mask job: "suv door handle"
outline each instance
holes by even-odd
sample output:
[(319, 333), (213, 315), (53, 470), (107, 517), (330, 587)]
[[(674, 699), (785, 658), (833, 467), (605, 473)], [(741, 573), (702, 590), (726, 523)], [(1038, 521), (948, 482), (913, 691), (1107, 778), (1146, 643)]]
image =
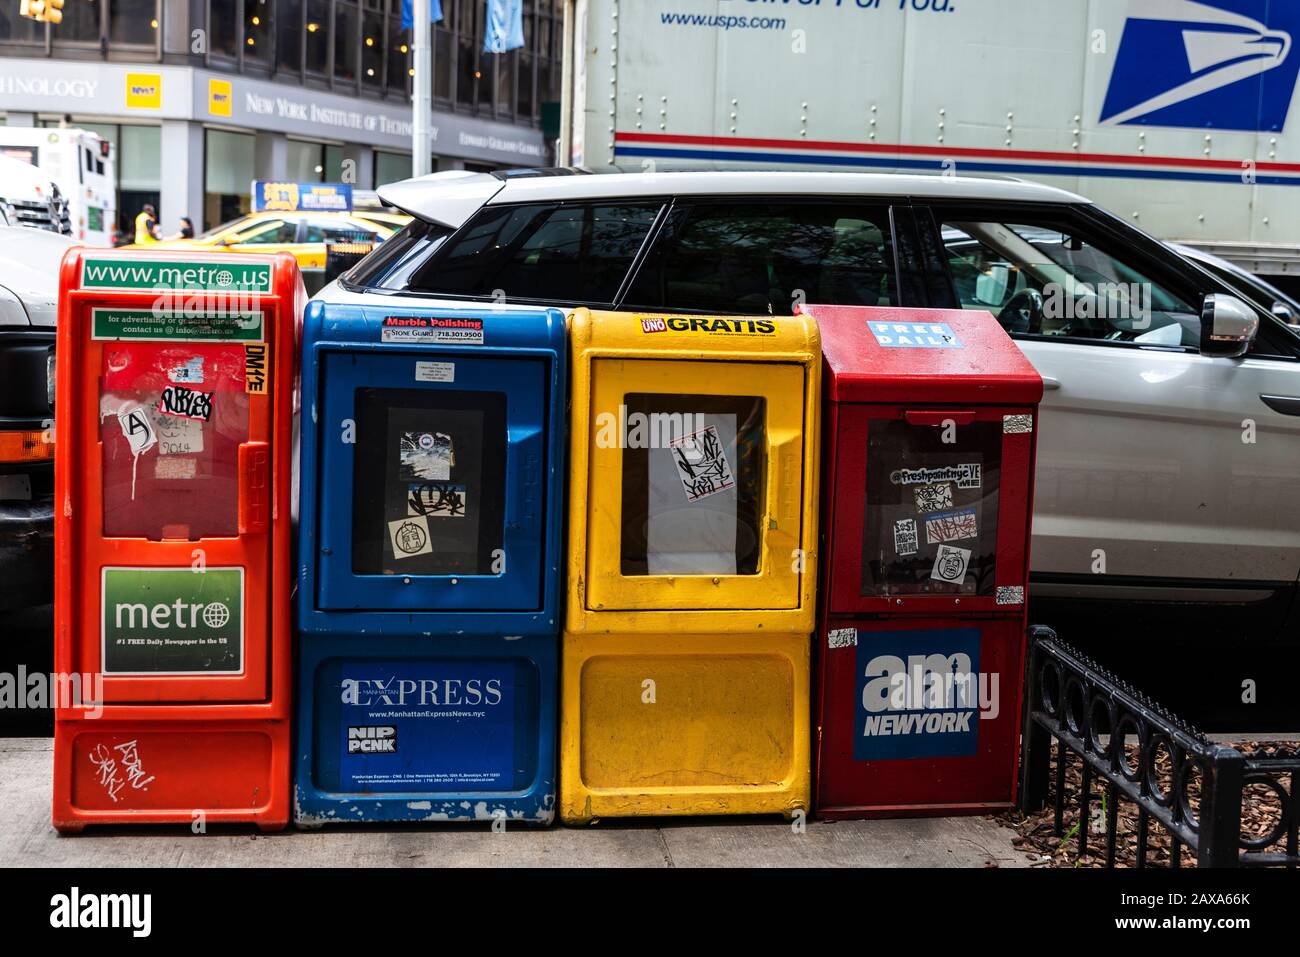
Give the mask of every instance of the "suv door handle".
[(1061, 381), (1055, 378), (1047, 376), (1042, 376), (1043, 386), (1045, 391), (1053, 391), (1061, 389)]
[(1300, 397), (1290, 396), (1281, 396), (1260, 394), (1260, 398), (1268, 407), (1277, 412), (1285, 415), (1300, 416)]

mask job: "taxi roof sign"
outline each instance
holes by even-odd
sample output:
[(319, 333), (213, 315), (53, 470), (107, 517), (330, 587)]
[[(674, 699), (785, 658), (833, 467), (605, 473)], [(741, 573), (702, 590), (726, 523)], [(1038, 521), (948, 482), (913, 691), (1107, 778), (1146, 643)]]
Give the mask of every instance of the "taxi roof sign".
[(253, 211), (298, 212), (350, 212), (353, 207), (353, 189), (351, 184), (341, 183), (302, 183), (278, 181), (252, 181)]

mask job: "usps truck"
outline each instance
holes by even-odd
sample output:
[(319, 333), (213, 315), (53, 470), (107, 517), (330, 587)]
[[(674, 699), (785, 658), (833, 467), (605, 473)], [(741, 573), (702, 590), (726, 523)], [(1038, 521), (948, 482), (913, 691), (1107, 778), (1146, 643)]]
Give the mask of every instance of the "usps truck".
[(93, 132), (72, 128), (4, 127), (0, 128), (0, 155), (25, 162), (35, 167), (55, 183), (66, 204), (67, 221), (61, 224), (63, 231), (82, 243), (93, 246), (111, 246), (113, 225), (116, 219), (116, 186), (114, 145)]
[(579, 166), (889, 170), (1008, 175), (1046, 182), (1086, 196), (1162, 239), (1182, 241), (1266, 274), (1300, 274), (1300, 107), (1293, 108), (1300, 66), (1300, 2), (1291, 0), (626, 0), (566, 0), (564, 80), (559, 157)]

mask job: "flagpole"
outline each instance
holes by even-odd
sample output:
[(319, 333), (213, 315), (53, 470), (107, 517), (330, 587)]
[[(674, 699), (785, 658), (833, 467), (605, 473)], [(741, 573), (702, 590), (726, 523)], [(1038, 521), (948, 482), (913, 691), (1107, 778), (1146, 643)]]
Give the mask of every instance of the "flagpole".
[(413, 19), (412, 56), (414, 68), (412, 102), (413, 111), (412, 134), (412, 176), (421, 176), (432, 172), (432, 141), (431, 134), (432, 104), (431, 85), (432, 77), (430, 0), (412, 0)]

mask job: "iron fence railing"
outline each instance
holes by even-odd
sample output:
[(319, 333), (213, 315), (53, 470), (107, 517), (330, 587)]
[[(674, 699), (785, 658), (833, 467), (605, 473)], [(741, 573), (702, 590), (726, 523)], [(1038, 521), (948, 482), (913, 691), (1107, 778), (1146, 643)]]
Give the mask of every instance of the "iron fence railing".
[[(1124, 799), (1137, 807), (1137, 867), (1149, 866), (1147, 850), (1152, 822), (1164, 828), (1171, 838), (1170, 867), (1179, 867), (1183, 847), (1189, 848), (1199, 867), (1297, 867), (1300, 863), (1297, 833), (1300, 816), (1296, 787), (1300, 780), (1300, 753), (1283, 749), (1250, 753), (1210, 741), (1196, 729), (1058, 639), (1052, 629), (1034, 625), (1029, 634), (1025, 721), (1022, 739), (1021, 806), (1026, 813), (1043, 808), (1049, 792), (1053, 738), (1058, 743), (1055, 765), (1054, 832), (1061, 837), (1067, 801), (1078, 800), (1081, 826), (1076, 828), (1080, 858), (1087, 853), (1095, 784), (1104, 790), (1106, 866), (1115, 866), (1119, 803)], [(1263, 834), (1242, 834), (1242, 802), (1249, 791), (1268, 791), (1271, 827)], [(1067, 794), (1067, 754), (1082, 760), (1082, 773), (1077, 795)]]

